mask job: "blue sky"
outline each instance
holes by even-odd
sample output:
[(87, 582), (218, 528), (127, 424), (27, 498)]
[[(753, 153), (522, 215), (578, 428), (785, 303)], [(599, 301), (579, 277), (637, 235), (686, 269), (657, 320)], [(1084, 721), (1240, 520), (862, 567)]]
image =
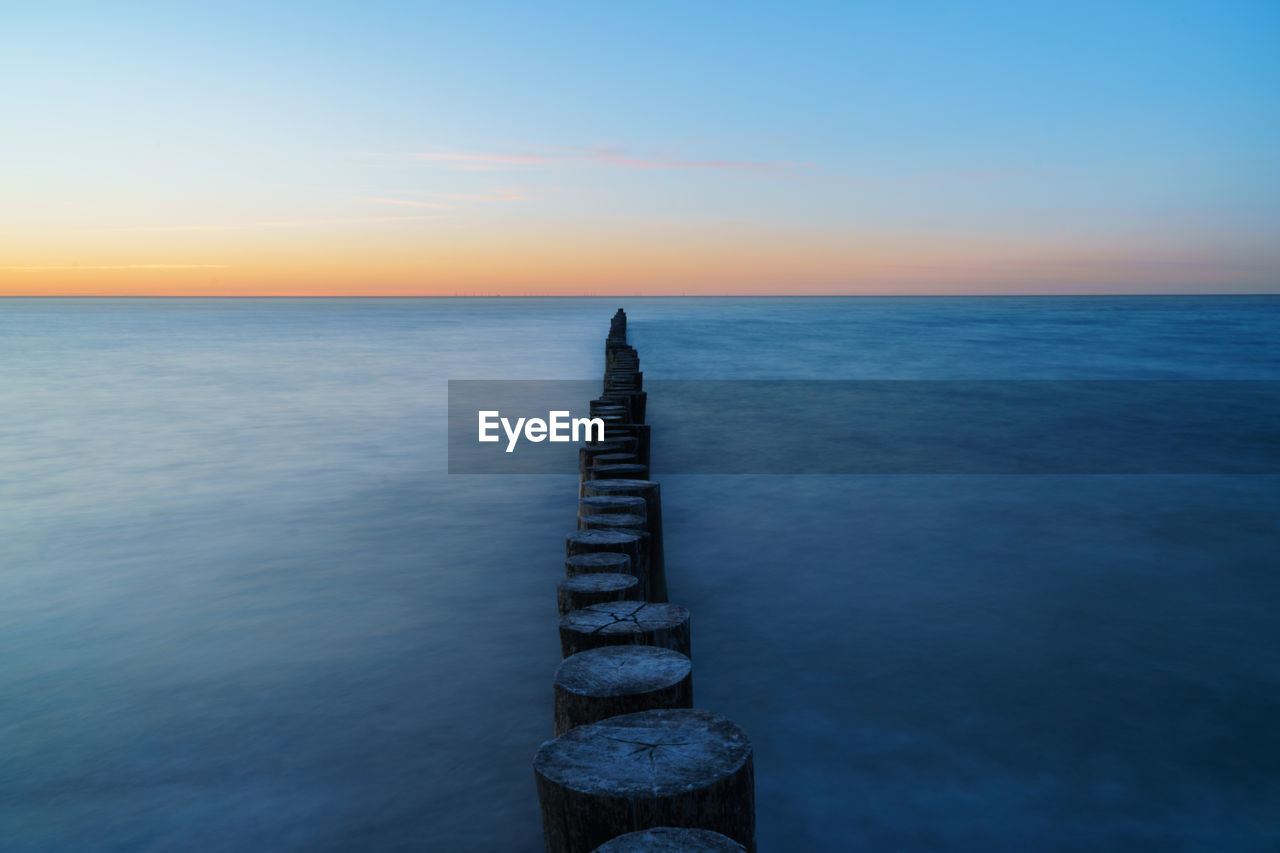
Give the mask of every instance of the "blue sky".
[(386, 3), (7, 3), (0, 13), (0, 72), (5, 80), (0, 255), (0, 292), (160, 291), (210, 287), (210, 269), (227, 292), (440, 292), (479, 286), (501, 292), (867, 292), (1275, 290), (1279, 276), (1280, 7), (1273, 3), (668, 4)]

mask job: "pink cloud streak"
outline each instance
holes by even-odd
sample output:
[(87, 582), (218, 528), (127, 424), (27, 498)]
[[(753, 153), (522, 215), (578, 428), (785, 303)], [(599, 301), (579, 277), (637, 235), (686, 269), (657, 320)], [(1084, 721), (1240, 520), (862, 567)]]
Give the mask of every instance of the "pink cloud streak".
[(598, 146), (594, 147), (567, 147), (555, 153), (416, 152), (393, 154), (374, 154), (369, 156), (431, 161), (453, 164), (455, 168), (467, 171), (493, 171), (515, 167), (545, 165), (555, 163), (582, 163), (629, 169), (658, 170), (718, 170), (760, 172), (781, 172), (815, 168), (815, 164), (806, 163), (716, 159), (708, 160), (687, 160), (670, 157), (644, 157), (629, 154), (618, 148)]

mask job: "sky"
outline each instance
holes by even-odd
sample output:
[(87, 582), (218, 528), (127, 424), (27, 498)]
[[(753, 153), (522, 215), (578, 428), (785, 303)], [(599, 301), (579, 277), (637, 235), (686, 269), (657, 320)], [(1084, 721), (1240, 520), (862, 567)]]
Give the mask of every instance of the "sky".
[(1036, 2), (870, 3), (568, 2), (156, 3), (0, 0), (0, 295), (503, 295), (1280, 292), (1280, 2)]

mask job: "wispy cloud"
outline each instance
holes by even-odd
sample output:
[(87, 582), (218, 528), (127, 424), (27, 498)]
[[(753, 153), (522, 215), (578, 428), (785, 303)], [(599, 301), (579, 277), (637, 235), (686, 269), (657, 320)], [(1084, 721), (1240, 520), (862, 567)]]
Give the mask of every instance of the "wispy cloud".
[(363, 197), (363, 201), (392, 205), (441, 209), (454, 209), (457, 203), (484, 203), (506, 201), (531, 200), (530, 190), (534, 187), (521, 186), (494, 189), (489, 191), (469, 192), (438, 192), (418, 190), (391, 190), (379, 196)]
[(611, 166), (633, 169), (693, 169), (726, 170), (761, 172), (775, 172), (814, 168), (813, 164), (805, 163), (716, 159), (712, 160), (686, 160), (666, 156), (645, 158), (630, 155), (618, 149), (601, 147), (588, 149), (584, 159)]
[(556, 147), (534, 152), (473, 152), (443, 151), (385, 153), (366, 153), (361, 156), (385, 159), (434, 162), (447, 167), (467, 171), (493, 171), (558, 163), (574, 163), (628, 169), (657, 170), (721, 170), (755, 172), (786, 172), (816, 168), (813, 163), (722, 159), (684, 159), (668, 154), (641, 156), (616, 147), (592, 146), (588, 147)]
[(489, 191), (466, 193), (415, 192), (414, 194), (455, 201), (480, 202), (527, 200), (532, 199), (531, 190), (536, 189), (552, 189), (548, 187), (535, 188), (527, 186), (496, 189)]
[(541, 154), (507, 154), (456, 152), (430, 152), (426, 153), (414, 153), (407, 156), (416, 158), (457, 162), (465, 164), (504, 165), (533, 165), (547, 163), (567, 159), (567, 157)]
[(361, 200), (378, 203), (414, 207), (438, 209), (451, 209), (450, 205), (445, 204), (438, 202), (381, 197), (366, 197)]
[(350, 217), (327, 219), (276, 220), (245, 223), (115, 227), (94, 230), (108, 232), (183, 232), (206, 231), (234, 231), (350, 224), (392, 222), (422, 220), (440, 218), (444, 215), (423, 216), (358, 217)]
[(93, 270), (162, 270), (185, 269), (224, 269), (229, 267), (225, 264), (164, 264), (150, 263), (148, 264), (121, 264), (99, 265), (71, 264), (3, 266), (0, 269), (12, 271), (70, 271)]
[(848, 177), (843, 179), (846, 183), (858, 186), (869, 187), (932, 187), (959, 186), (988, 183), (1005, 180), (1015, 174), (1011, 171), (992, 169), (949, 169), (914, 173), (871, 176), (865, 175)]
[(573, 158), (548, 154), (493, 153), (471, 152), (437, 152), (363, 152), (358, 156), (374, 159), (435, 162), (447, 168), (463, 171), (482, 172), (500, 171), (514, 168), (541, 165), (568, 160)]

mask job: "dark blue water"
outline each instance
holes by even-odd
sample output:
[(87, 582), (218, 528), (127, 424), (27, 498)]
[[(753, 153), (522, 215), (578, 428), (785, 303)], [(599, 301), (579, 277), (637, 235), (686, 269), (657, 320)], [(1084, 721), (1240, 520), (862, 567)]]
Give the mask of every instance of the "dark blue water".
[[(540, 850), (530, 757), (551, 729), (551, 676), (558, 661), (553, 588), (574, 510), (574, 477), (451, 477), (445, 474), (445, 383), (450, 379), (597, 378), (612, 300), (2, 300), (0, 312), (0, 848), (19, 850)], [(697, 704), (726, 713), (750, 731), (755, 745), (761, 849), (1273, 850), (1280, 841), (1280, 560), (1280, 484), (1274, 476), (738, 476), (674, 476), (663, 480), (671, 596), (693, 609)], [(624, 300), (647, 379), (1280, 379), (1280, 298)], [(655, 456), (663, 453), (662, 401), (650, 401)]]

